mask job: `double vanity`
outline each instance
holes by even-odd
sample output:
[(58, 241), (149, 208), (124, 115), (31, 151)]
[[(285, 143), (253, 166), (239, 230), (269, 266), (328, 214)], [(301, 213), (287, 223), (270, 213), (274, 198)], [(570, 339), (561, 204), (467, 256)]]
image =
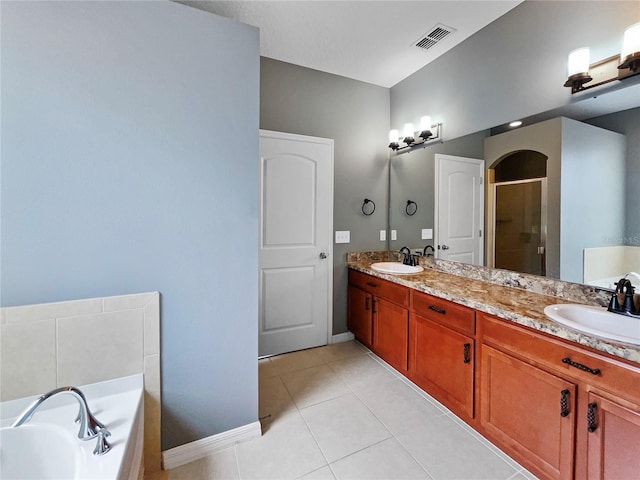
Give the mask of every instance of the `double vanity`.
[[(467, 423), (540, 478), (549, 479), (638, 479), (640, 463), (640, 345), (595, 336), (551, 320), (543, 311), (554, 304), (563, 315), (562, 304), (578, 303), (563, 295), (554, 296), (444, 272), (433, 261), (425, 262), (425, 268), (417, 273), (385, 273), (371, 268), (373, 263), (388, 262), (387, 269), (394, 269), (390, 255), (356, 254), (349, 257), (348, 326), (356, 338), (410, 380), (442, 403)], [(620, 315), (620, 323), (630, 320)]]

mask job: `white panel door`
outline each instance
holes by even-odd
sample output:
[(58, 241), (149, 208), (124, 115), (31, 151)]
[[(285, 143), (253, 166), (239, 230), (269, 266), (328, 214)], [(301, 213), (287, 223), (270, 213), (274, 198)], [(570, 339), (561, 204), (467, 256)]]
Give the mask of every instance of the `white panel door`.
[(437, 258), (477, 265), (483, 265), (483, 241), (482, 234), (484, 222), (484, 160), (436, 154), (435, 159), (435, 207), (436, 241), (437, 247), (436, 254)]
[(266, 356), (328, 344), (332, 294), (333, 165), (333, 140), (260, 130), (260, 235), (259, 258), (259, 356)]

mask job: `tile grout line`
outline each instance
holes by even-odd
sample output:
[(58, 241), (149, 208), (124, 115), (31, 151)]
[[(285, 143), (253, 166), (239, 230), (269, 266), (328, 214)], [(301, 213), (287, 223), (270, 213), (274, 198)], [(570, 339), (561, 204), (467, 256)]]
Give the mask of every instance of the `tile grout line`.
[[(442, 416), (447, 416), (466, 432), (469, 434), (484, 447), (514, 470), (515, 472), (512, 476), (526, 470), (514, 460), (503, 452), (491, 442), (473, 429), (468, 425), (453, 412), (443, 405), (437, 400), (425, 392), (403, 375), (398, 375), (399, 379), (426, 400), (442, 411)], [(392, 368), (381, 359), (374, 353), (370, 351), (370, 356), (388, 368)], [(515, 465), (519, 467), (517, 469)]]
[[(353, 395), (368, 409), (347, 383), (343, 381), (336, 371), (331, 368), (329, 364), (362, 355), (367, 355), (368, 352), (363, 351), (356, 354), (343, 356), (345, 357), (330, 360), (322, 358), (323, 363), (309, 367), (284, 373), (286, 374), (300, 372), (321, 366), (325, 366), (329, 368), (333, 376), (345, 386), (348, 392), (342, 395), (300, 408), (293, 397), (291, 392), (284, 381), (281, 374), (274, 375), (280, 379), (292, 402), (306, 426), (307, 430), (313, 439), (325, 461), (325, 465), (302, 475), (302, 477), (326, 467), (328, 467), (334, 478), (337, 478), (336, 474), (320, 445), (316, 437), (302, 412), (302, 410), (334, 400), (349, 395)], [(335, 460), (334, 463), (368, 448), (373, 445), (370, 445), (350, 454)], [(387, 440), (392, 437), (389, 437), (374, 444), (374, 445), (382, 442)], [(388, 434), (392, 435), (390, 430)]]
[(288, 389), (286, 385), (283, 380), (285, 388), (289, 394), (292, 399), (292, 401), (304, 423), (309, 433), (313, 439), (325, 462), (325, 465), (309, 472), (304, 473), (300, 478), (324, 467), (328, 466), (335, 479), (335, 474), (332, 469), (329, 462), (316, 437), (306, 419), (302, 413), (300, 409), (293, 399), (291, 394)]
[[(426, 467), (409, 452), (405, 446), (395, 435), (389, 428), (369, 407), (362, 399), (354, 388), (343, 381), (348, 389), (382, 426), (383, 426), (390, 436), (384, 439), (362, 448), (345, 456), (335, 460), (333, 463), (340, 461), (374, 446), (391, 439), (395, 440), (407, 454), (423, 471), (430, 479), (435, 479)], [(382, 360), (374, 353), (370, 350), (363, 347), (367, 350), (363, 354), (372, 359), (395, 377), (394, 379), (389, 381), (389, 383), (399, 381), (404, 382), (405, 378)], [(337, 478), (335, 472), (331, 466), (331, 463), (327, 463), (333, 475)], [(424, 400), (434, 404), (429, 399), (421, 395)], [(438, 408), (442, 414), (437, 416), (443, 416), (447, 413)], [(334, 374), (341, 379), (338, 373), (334, 371)], [(317, 404), (326, 402), (334, 399), (329, 399)], [(350, 356), (335, 361), (344, 360)], [(315, 437), (309, 428), (310, 432), (316, 441)], [(345, 395), (335, 398), (339, 398)]]
[[(393, 438), (407, 454), (410, 458), (414, 460), (419, 467), (424, 471), (429, 478), (434, 479), (427, 468), (409, 452), (405, 445), (400, 441), (385, 422), (376, 415), (362, 399), (355, 390), (351, 389), (353, 393), (358, 399), (368, 410), (384, 427), (389, 433), (392, 436), (373, 445)], [(398, 381), (402, 383), (403, 378), (396, 374), (396, 378), (388, 382), (390, 383)], [(367, 355), (377, 361), (377, 356), (373, 352), (369, 352)], [(385, 367), (380, 360), (378, 363)], [(360, 450), (361, 451), (372, 446), (371, 444), (370, 446)]]
[(242, 475), (240, 469), (239, 458), (238, 460), (237, 450), (238, 442), (235, 442), (233, 446), (234, 458), (235, 458), (236, 470), (238, 474), (238, 480), (242, 480)]
[[(409, 456), (410, 458), (414, 460), (419, 467), (432, 479), (434, 478), (426, 467), (416, 458), (409, 452), (404, 443), (400, 441), (397, 437), (385, 423), (383, 420), (378, 417), (358, 395), (355, 391), (354, 394), (361, 402), (371, 413), (387, 430), (392, 436), (388, 438), (393, 438), (402, 448)], [(392, 381), (402, 381), (399, 378)]]
[(60, 369), (59, 362), (59, 344), (58, 323), (58, 319), (54, 317), (55, 339), (54, 351), (55, 359), (55, 387), (58, 388), (59, 386), (59, 375), (60, 377), (59, 370)]
[(525, 469), (518, 463), (501, 450), (491, 442), (479, 433), (477, 432), (465, 423), (451, 411), (448, 415), (456, 424), (472, 436), (477, 441), (493, 454), (505, 463), (515, 471), (514, 475)]
[[(273, 375), (279, 378), (296, 410), (301, 416), (307, 429), (321, 453), (325, 461), (325, 465), (304, 474), (303, 476), (328, 466), (333, 476), (337, 475), (329, 462), (309, 424), (303, 414), (302, 410), (343, 397), (352, 393), (358, 400), (385, 429), (390, 436), (337, 459), (333, 463), (343, 460), (376, 445), (393, 438), (407, 454), (424, 472), (430, 478), (436, 478), (430, 473), (430, 469), (426, 467), (408, 451), (406, 447), (388, 427), (368, 406), (362, 399), (355, 388), (344, 381), (336, 370), (332, 369), (330, 364), (365, 355), (372, 359), (394, 377), (390, 382), (399, 380), (417, 394), (425, 401), (435, 407), (440, 413), (437, 417), (447, 416), (467, 434), (493, 454), (497, 456), (509, 466), (512, 472), (508, 479), (515, 477), (523, 471), (523, 467), (515, 468), (517, 464), (513, 464), (504, 459), (505, 453), (497, 452), (487, 444), (488, 440), (478, 437), (479, 434), (465, 424), (453, 413), (405, 377), (392, 368), (371, 351), (363, 348), (363, 351), (342, 357), (329, 359), (324, 357), (319, 357), (320, 363), (303, 368)], [(300, 372), (321, 366), (328, 366), (335, 378), (345, 385), (349, 393), (344, 394), (302, 407), (294, 400), (293, 395), (283, 378), (284, 375)], [(238, 458), (236, 454), (237, 467), (240, 471)]]
[[(425, 400), (441, 411), (441, 415), (435, 416), (433, 418), (448, 416), (455, 423), (490, 452), (508, 465), (514, 472), (507, 480), (524, 470), (522, 466), (518, 469), (504, 458), (507, 455), (500, 451), (499, 453), (493, 450), (498, 448), (466, 424), (454, 413), (421, 389), (407, 378), (399, 374), (394, 369), (393, 373), (395, 373), (399, 380), (418, 394)], [(430, 477), (434, 478), (426, 467), (408, 451), (405, 445), (392, 433), (393, 436), (408, 454), (412, 458), (423, 468)], [(374, 353), (370, 351), (370, 356), (380, 364), (388, 369), (392, 368)], [(388, 429), (388, 427), (376, 416), (381, 423)], [(507, 458), (518, 465), (514, 460), (509, 457)], [(484, 442), (489, 442), (489, 446)], [(374, 416), (376, 414), (371, 412)]]

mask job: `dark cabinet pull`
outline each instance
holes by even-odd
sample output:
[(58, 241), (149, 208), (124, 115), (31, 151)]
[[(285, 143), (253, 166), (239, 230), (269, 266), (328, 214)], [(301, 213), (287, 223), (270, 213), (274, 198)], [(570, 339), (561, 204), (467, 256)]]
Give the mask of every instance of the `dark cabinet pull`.
[(601, 373), (601, 369), (593, 369), (589, 367), (579, 363), (572, 361), (570, 357), (566, 357), (562, 359), (562, 362), (578, 369), (589, 373), (594, 375), (598, 375)]
[(365, 299), (365, 311), (369, 311), (370, 309), (370, 299), (371, 298), (367, 297)]
[(570, 393), (569, 389), (565, 389), (561, 391), (560, 409), (560, 413), (561, 417), (567, 417), (569, 414), (569, 410), (568, 401)]
[(373, 282), (366, 282), (366, 286), (367, 285), (373, 288), (377, 288), (378, 286), (379, 285)]
[(377, 301), (374, 298), (372, 301), (372, 313), (377, 313), (376, 306)]
[(442, 309), (439, 308), (433, 305), (430, 305), (428, 308), (433, 311), (440, 314), (446, 314), (446, 310)]
[(587, 420), (588, 430), (590, 432), (595, 432), (597, 428), (597, 421), (596, 417), (597, 409), (597, 403), (593, 402), (588, 404)]
[(466, 342), (463, 346), (463, 361), (466, 365), (467, 364), (471, 362), (470, 354), (470, 350), (471, 344)]

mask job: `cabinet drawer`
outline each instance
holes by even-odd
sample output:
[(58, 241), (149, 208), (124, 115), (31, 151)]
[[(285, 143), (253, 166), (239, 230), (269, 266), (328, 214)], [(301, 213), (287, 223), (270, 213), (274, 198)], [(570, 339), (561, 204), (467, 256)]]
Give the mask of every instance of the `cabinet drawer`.
[[(565, 377), (574, 379), (582, 383), (601, 388), (634, 402), (640, 401), (640, 369), (587, 351), (579, 346), (574, 346), (561, 340), (547, 336), (520, 326), (483, 314), (479, 314), (482, 333), (482, 342), (494, 346), (500, 350), (508, 352), (526, 361), (546, 367)], [(590, 371), (580, 368), (587, 367)]]
[(469, 335), (475, 335), (475, 311), (471, 309), (455, 303), (420, 292), (411, 290), (412, 299), (411, 297), (412, 310), (416, 313), (424, 317), (449, 327), (461, 333)]
[(408, 308), (409, 302), (409, 291), (408, 287), (400, 285), (359, 272), (353, 270), (349, 270), (349, 283), (365, 291), (374, 295), (388, 300), (401, 306)]

